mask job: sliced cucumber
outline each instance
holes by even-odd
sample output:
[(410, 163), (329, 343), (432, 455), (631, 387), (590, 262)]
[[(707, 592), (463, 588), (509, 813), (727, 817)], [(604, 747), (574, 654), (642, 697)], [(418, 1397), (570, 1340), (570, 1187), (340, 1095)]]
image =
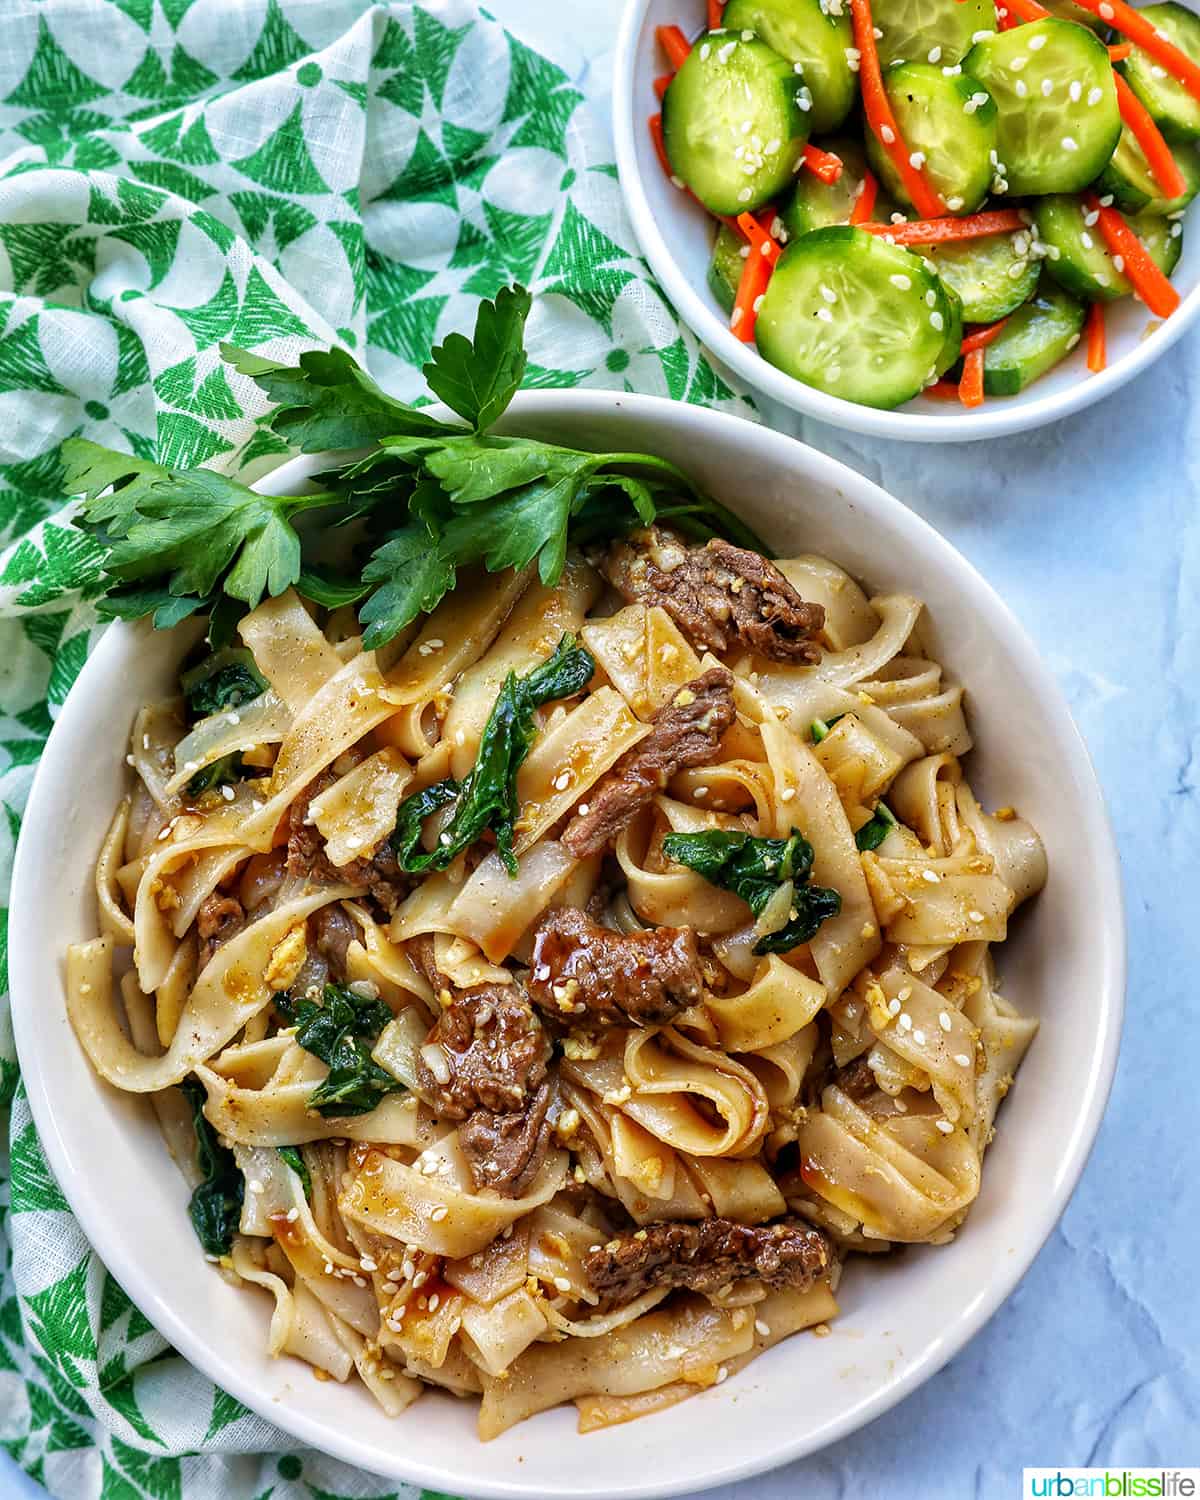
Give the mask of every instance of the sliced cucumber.
[(996, 339), (986, 347), (984, 362), (984, 387), (987, 394), (1000, 396), (1015, 395), (1063, 359), (1079, 341), (1085, 317), (1085, 305), (1055, 284), (1044, 280), (1032, 300), (1017, 309)]
[(935, 372), (939, 378), (956, 363), (960, 356), (964, 324), (963, 305), (961, 297), (943, 280), (942, 289), (949, 306), (949, 315), (946, 319), (943, 347), (935, 364)]
[[(1114, 300), (1132, 293), (1131, 284), (1116, 266), (1098, 229), (1087, 225), (1082, 200), (1072, 195), (1055, 195), (1041, 199), (1034, 210), (1039, 237), (1052, 250), (1045, 267), (1056, 281), (1069, 292), (1096, 302)], [(1130, 224), (1159, 269), (1169, 275), (1178, 261), (1182, 244), (1182, 225), (1154, 214), (1131, 218)]]
[[(883, 80), (902, 138), (911, 152), (923, 155), (925, 173), (953, 213), (970, 213), (982, 203), (992, 179), (994, 154), (997, 149), (997, 111), (984, 87), (965, 72), (947, 77), (940, 67), (927, 63), (902, 63), (889, 69)], [(867, 154), (873, 169), (889, 192), (905, 205), (911, 203), (896, 167), (873, 132), (867, 132)]]
[(664, 142), (673, 169), (711, 213), (730, 214), (756, 210), (778, 194), (789, 182), (808, 135), (808, 117), (798, 101), (803, 85), (792, 64), (761, 40), (716, 31), (700, 38), (668, 87), (663, 103)]
[(733, 35), (750, 29), (794, 65), (802, 83), (807, 87), (812, 104), (808, 112), (811, 131), (818, 134), (835, 128), (843, 122), (856, 100), (857, 81), (848, 63), (847, 48), (853, 47), (853, 34), (848, 8), (839, 4), (836, 14), (828, 1), (814, 0), (729, 0), (723, 15), (723, 28)]
[(973, 45), (976, 33), (998, 29), (994, 0), (874, 0), (872, 10), (875, 27), (883, 33), (876, 43), (881, 62), (885, 67), (901, 61), (926, 61), (941, 66), (953, 66), (960, 62)]
[[(866, 159), (861, 142), (845, 137), (837, 137), (821, 143), (843, 161), (843, 170), (835, 184), (827, 184), (812, 172), (803, 171), (796, 176), (794, 188), (781, 206), (780, 216), (790, 239), (812, 230), (847, 222), (856, 202), (866, 170)], [(886, 192), (879, 190), (872, 214), (873, 219), (886, 223), (897, 209), (895, 202)]]
[(1102, 34), (1106, 29), (1105, 23), (1101, 18), (1070, 0), (1042, 0), (1043, 8), (1058, 18), (1082, 24), (1094, 31)]
[[(1200, 138), (1200, 102), (1145, 51), (1135, 48), (1128, 58), (1119, 65), (1130, 87), (1137, 95), (1169, 141), (1189, 141)], [(1139, 14), (1193, 61), (1200, 64), (1200, 17), (1184, 6), (1170, 1), (1144, 7)]]
[(1038, 283), (1039, 265), (1029, 254), (1031, 238), (1027, 231), (1011, 234), (996, 234), (955, 244), (926, 247), (925, 253), (934, 264), (940, 277), (962, 299), (964, 319), (970, 323), (990, 323), (1007, 316), (1033, 295)]
[(1119, 140), (1121, 125), (1111, 64), (1104, 44), (1087, 28), (1052, 17), (1017, 27), (978, 44), (964, 61), (964, 71), (978, 77), (998, 106), (998, 178), (1014, 196), (1080, 191), (1103, 171)]
[(707, 278), (709, 287), (721, 308), (727, 313), (732, 313), (746, 257), (742, 251), (749, 251), (749, 246), (741, 236), (722, 224), (719, 228), (715, 240)]
[(792, 242), (780, 257), (756, 320), (758, 351), (771, 363), (797, 379), (827, 393), (870, 406), (892, 408), (914, 397), (938, 371), (957, 311), (946, 289), (918, 256), (853, 226), (832, 226), (811, 232)]
[(1187, 190), (1175, 199), (1162, 198), (1160, 186), (1152, 173), (1140, 146), (1128, 128), (1123, 128), (1118, 145), (1109, 163), (1094, 185), (1098, 194), (1112, 194), (1117, 206), (1125, 213), (1152, 212), (1164, 215), (1185, 208), (1200, 191), (1200, 157), (1194, 145), (1178, 145), (1173, 152), (1175, 161), (1187, 183)]

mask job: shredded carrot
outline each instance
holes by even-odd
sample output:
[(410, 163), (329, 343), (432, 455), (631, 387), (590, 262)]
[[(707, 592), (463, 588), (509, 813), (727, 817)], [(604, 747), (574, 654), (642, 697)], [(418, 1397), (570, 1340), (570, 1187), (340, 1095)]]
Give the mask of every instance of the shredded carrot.
[(919, 213), (929, 219), (945, 213), (945, 204), (922, 170), (913, 166), (908, 149), (902, 138), (883, 83), (876, 43), (874, 21), (869, 0), (849, 0), (856, 48), (859, 54), (859, 77), (864, 109), (868, 124), (897, 169), (906, 192)]
[(768, 255), (754, 253), (753, 248), (744, 261), (730, 322), (731, 331), (741, 342), (749, 343), (754, 340), (756, 321), (761, 298), (766, 291), (773, 268), (773, 262)]
[(665, 145), (662, 116), (660, 112), (649, 117), (648, 122), (649, 131), (660, 163), (665, 173), (675, 186), (684, 188), (684, 185), (674, 172)]
[(1087, 367), (1091, 373), (1099, 373), (1106, 368), (1106, 337), (1105, 320), (1103, 304), (1099, 302), (1092, 302), (1087, 319)]
[(1005, 7), (1000, 5), (996, 6), (997, 28), (1001, 32), (1015, 28), (1020, 23), (1012, 11)]
[(667, 90), (674, 77), (674, 73), (667, 73), (655, 78), (653, 85), (654, 91), (660, 102), (664, 99)]
[(1122, 119), (1139, 144), (1153, 176), (1168, 199), (1179, 197), (1187, 191), (1187, 184), (1168, 145), (1155, 122), (1140, 100), (1121, 75), (1114, 73), (1118, 102)]
[(841, 174), (843, 166), (842, 159), (833, 153), (821, 149), (810, 142), (805, 146), (802, 159), (804, 166), (822, 181), (828, 184), (836, 183)]
[(1200, 100), (1200, 65), (1159, 33), (1153, 24), (1123, 0), (1075, 0), (1081, 7), (1096, 15), (1152, 57), (1183, 85), (1194, 98)]
[[(1022, 23), (1032, 22), (1046, 18), (1051, 13), (1035, 0), (1004, 0), (1011, 17)], [(1015, 23), (1010, 20), (1010, 27)]]
[(899, 224), (863, 223), (860, 227), (874, 234), (884, 236), (901, 245), (932, 244), (963, 240), (995, 234), (1019, 231), (1028, 227), (1019, 210), (1005, 209), (984, 212), (959, 218), (945, 217), (911, 221)]
[(878, 192), (878, 183), (872, 172), (869, 169), (865, 170), (860, 192), (849, 217), (849, 224), (860, 225), (869, 221), (874, 210)]
[(992, 324), (979, 326), (964, 336), (961, 346), (961, 352), (964, 356), (983, 349), (995, 340), (1006, 325), (1009, 318), (1005, 317)]
[(1117, 45), (1109, 46), (1107, 50), (1111, 62), (1116, 62), (1124, 60), (1129, 57), (1133, 49), (1131, 43), (1122, 43)]
[(959, 397), (964, 407), (973, 408), (982, 405), (984, 400), (984, 374), (985, 350), (978, 347), (965, 355), (959, 388)]
[(1134, 291), (1154, 315), (1165, 318), (1174, 312), (1180, 303), (1180, 295), (1155, 264), (1134, 232), (1117, 209), (1102, 205), (1093, 191), (1084, 194), (1083, 200), (1089, 211), (1098, 214), (1098, 228), (1114, 261), (1115, 269), (1123, 273), (1132, 284)]
[(923, 395), (939, 400), (957, 401), (959, 397), (959, 386), (951, 381), (942, 379), (924, 388)]
[(766, 258), (773, 267), (781, 252), (780, 246), (770, 233), (768, 226), (775, 218), (773, 210), (769, 210), (764, 214), (765, 224), (750, 213), (739, 214), (736, 221), (738, 229), (751, 245), (751, 259), (757, 254)]
[(678, 71), (690, 53), (691, 46), (678, 25), (656, 27), (656, 37), (673, 71)]
[(710, 31), (720, 29), (722, 25), (725, 0), (707, 0), (707, 26)]

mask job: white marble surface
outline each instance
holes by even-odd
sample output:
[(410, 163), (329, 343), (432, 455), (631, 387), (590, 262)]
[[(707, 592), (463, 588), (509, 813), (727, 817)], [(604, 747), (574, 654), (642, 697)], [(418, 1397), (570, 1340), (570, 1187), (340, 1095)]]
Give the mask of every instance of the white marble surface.
[[(1066, 690), (1109, 797), (1124, 862), (1130, 932), (1131, 983), (1124, 1045), (1112, 1102), (1088, 1169), (1067, 1213), (1021, 1287), (974, 1342), (922, 1390), (865, 1430), (811, 1459), (717, 1494), (727, 1500), (1000, 1499), (1018, 1495), (1023, 1465), (1200, 1465), (1200, 1321), (1196, 1243), (1200, 1190), (1191, 1149), (1200, 1132), (1200, 1091), (1195, 1078), (1200, 932), (1196, 895), (1200, 833), (1200, 447), (1200, 340), (1192, 334), (1131, 387), (1086, 413), (1036, 433), (988, 444), (932, 448), (849, 437), (780, 409), (763, 412), (768, 420), (868, 474), (931, 521), (983, 571), (1025, 621)], [(536, 0), (489, 0), (494, 15), (561, 65), (606, 116), (618, 6), (614, 0), (575, 0), (567, 7)], [(41, 1495), (0, 1455), (0, 1495)]]

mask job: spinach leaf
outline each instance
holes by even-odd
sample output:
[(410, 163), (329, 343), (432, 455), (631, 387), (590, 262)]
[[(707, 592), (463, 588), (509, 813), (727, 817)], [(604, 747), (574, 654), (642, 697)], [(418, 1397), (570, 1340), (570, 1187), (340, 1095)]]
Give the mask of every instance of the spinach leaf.
[(382, 1001), (368, 999), (341, 985), (325, 984), (321, 1004), (307, 998), (293, 1000), (283, 993), (273, 996), (274, 1007), (296, 1028), (296, 1042), (328, 1065), (329, 1073), (308, 1098), (308, 1107), (329, 1118), (365, 1114), (374, 1109), (385, 1095), (405, 1090), (402, 1083), (372, 1060), (370, 1045), (393, 1017), (390, 1008)]
[(234, 751), (209, 763), (192, 776), (187, 784), (188, 795), (194, 798), (223, 785), (235, 783), (243, 779), (244, 767), (241, 751)]
[(277, 1148), (278, 1153), (284, 1161), (299, 1177), (304, 1195), (307, 1201), (311, 1201), (312, 1191), (312, 1185), (311, 1176), (299, 1148), (292, 1146), (283, 1146)]
[(897, 826), (897, 819), (884, 802), (880, 801), (877, 805), (871, 819), (858, 830), (855, 836), (857, 848), (864, 852), (878, 848), (893, 828)]
[(258, 670), (252, 654), (244, 648), (230, 648), (211, 655), (181, 675), (180, 683), (193, 719), (203, 718), (226, 708), (235, 708), (260, 696), (268, 687), (267, 681)]
[[(392, 845), (402, 869), (412, 874), (444, 869), (489, 828), (495, 833), (498, 852), (510, 875), (517, 875), (517, 862), (513, 850), (514, 825), (518, 809), (516, 776), (534, 741), (534, 711), (543, 704), (581, 692), (595, 671), (594, 657), (565, 633), (552, 657), (524, 677), (508, 672), (482, 734), (475, 766), (460, 786), (449, 779), (412, 795), (400, 804)], [(455, 812), (434, 849), (426, 852), (420, 846), (421, 823), (428, 812), (453, 800), (457, 800)]]
[(813, 848), (795, 828), (787, 839), (759, 838), (741, 831), (708, 830), (689, 834), (667, 834), (661, 844), (667, 857), (694, 870), (714, 885), (733, 892), (745, 900), (757, 917), (780, 886), (789, 880), (794, 883), (793, 914), (784, 927), (761, 938), (755, 947), (755, 953), (785, 952), (811, 939), (825, 920), (841, 912), (841, 896), (834, 889), (807, 885), (813, 862)]
[(216, 1132), (202, 1112), (207, 1098), (205, 1087), (196, 1079), (190, 1076), (179, 1085), (190, 1105), (196, 1142), (196, 1161), (203, 1179), (193, 1191), (189, 1205), (189, 1215), (198, 1238), (207, 1254), (220, 1257), (230, 1253), (233, 1235), (239, 1224), (245, 1184), (232, 1151), (220, 1145)]

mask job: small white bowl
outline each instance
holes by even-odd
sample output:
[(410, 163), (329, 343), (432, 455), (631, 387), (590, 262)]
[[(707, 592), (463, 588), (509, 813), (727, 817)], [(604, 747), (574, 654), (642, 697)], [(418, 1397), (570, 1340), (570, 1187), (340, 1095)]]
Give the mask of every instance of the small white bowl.
[[(817, 1450), (880, 1414), (941, 1368), (1010, 1294), (1064, 1210), (1098, 1128), (1116, 1062), (1124, 988), (1124, 927), (1117, 857), (1095, 774), (1057, 686), (1014, 617), (974, 569), (926, 523), (866, 479), (789, 437), (687, 404), (602, 391), (521, 394), (505, 423), (510, 430), (578, 446), (660, 452), (741, 513), (783, 552), (826, 552), (874, 589), (910, 589), (927, 599), (939, 657), (966, 682), (975, 739), (969, 774), (987, 804), (1013, 803), (1039, 827), (1049, 853), (1049, 885), (1017, 922), (999, 958), (1006, 994), (1044, 1023), (1002, 1112), (977, 1203), (956, 1242), (874, 1262), (852, 1261), (838, 1294), (844, 1310), (827, 1339), (801, 1335), (784, 1342), (734, 1379), (658, 1416), (580, 1438), (572, 1407), (544, 1413), (485, 1446), (475, 1436), (475, 1404), (432, 1393), (398, 1421), (387, 1420), (360, 1386), (315, 1381), (305, 1365), (265, 1355), (269, 1300), (226, 1285), (203, 1260), (186, 1213), (187, 1193), (144, 1102), (99, 1081), (69, 1028), (62, 984), (64, 945), (96, 934), (92, 864), (125, 781), (126, 736), (139, 704), (172, 690), (183, 642), (146, 626), (113, 625), (82, 672), (49, 739), (27, 808), (14, 871), (9, 953), (16, 1038), (32, 1110), (53, 1171), (97, 1252), (145, 1315), (187, 1359), (255, 1411), (307, 1444), (389, 1477), (454, 1494), (533, 1500), (612, 1500), (679, 1493), (736, 1480)], [(307, 458), (279, 468), (261, 488), (295, 491), (321, 461)]]
[(1162, 323), (1131, 297), (1106, 306), (1108, 367), (1097, 376), (1087, 371), (1085, 341), (1065, 360), (1017, 396), (989, 398), (980, 408), (968, 409), (957, 403), (922, 396), (895, 410), (879, 410), (825, 394), (785, 374), (732, 334), (726, 316), (709, 290), (707, 279), (715, 222), (691, 196), (673, 186), (660, 166), (646, 122), (660, 108), (651, 84), (668, 66), (655, 41), (655, 27), (677, 23), (690, 36), (703, 24), (704, 0), (626, 0), (614, 58), (613, 127), (621, 186), (640, 245), (667, 298), (703, 343), (742, 380), (778, 402), (832, 425), (873, 436), (921, 442), (957, 442), (996, 437), (1037, 427), (1079, 411), (1114, 391), (1162, 355), (1190, 328), (1200, 311), (1200, 227), (1193, 229), (1191, 213), (1184, 222), (1184, 248), (1171, 280), (1182, 296), (1181, 306)]

